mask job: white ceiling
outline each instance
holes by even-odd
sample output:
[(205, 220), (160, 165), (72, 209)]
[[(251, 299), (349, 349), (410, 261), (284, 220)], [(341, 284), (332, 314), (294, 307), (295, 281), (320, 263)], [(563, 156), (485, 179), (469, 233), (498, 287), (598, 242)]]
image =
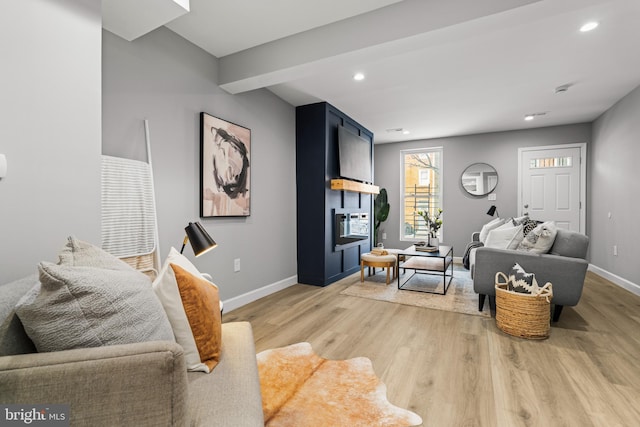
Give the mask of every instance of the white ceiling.
[[(171, 18), (157, 12), (157, 26), (164, 25), (220, 59), (218, 72), (221, 87), (233, 94), (265, 87), (295, 106), (326, 100), (374, 132), (377, 143), (586, 122), (592, 121), (640, 84), (640, 0), (276, 0), (271, 1), (239, 0), (145, 0), (158, 3), (158, 10), (167, 10), (167, 3), (179, 3), (184, 9)], [(104, 0), (105, 29), (116, 28), (119, 14), (131, 21), (131, 14), (123, 0)], [(590, 20), (599, 20), (599, 28), (589, 33), (579, 33), (579, 26)], [(144, 24), (146, 32), (154, 9), (145, 4)], [(365, 73), (366, 79), (357, 83), (351, 78), (356, 71)], [(556, 94), (554, 88), (566, 84), (571, 85), (568, 91)], [(529, 113), (545, 113), (528, 122), (522, 119)], [(408, 136), (387, 129), (409, 129)]]

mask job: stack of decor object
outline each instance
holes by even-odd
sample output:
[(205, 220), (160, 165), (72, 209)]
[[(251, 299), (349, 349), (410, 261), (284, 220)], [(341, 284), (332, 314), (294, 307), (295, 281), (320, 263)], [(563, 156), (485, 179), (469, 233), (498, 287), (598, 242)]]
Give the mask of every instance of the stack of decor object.
[(371, 251), (370, 253), (374, 255), (381, 256), (388, 255), (388, 251), (381, 247), (374, 247)]
[(416, 251), (425, 252), (435, 252), (439, 251), (439, 246), (432, 246), (428, 245), (424, 242), (419, 242), (415, 244), (414, 245)]

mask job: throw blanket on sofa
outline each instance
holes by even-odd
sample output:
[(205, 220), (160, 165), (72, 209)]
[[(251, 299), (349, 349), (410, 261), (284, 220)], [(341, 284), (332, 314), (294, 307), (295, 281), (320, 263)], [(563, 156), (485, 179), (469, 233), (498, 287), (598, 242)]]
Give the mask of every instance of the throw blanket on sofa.
[(475, 248), (484, 246), (482, 242), (477, 241), (473, 241), (467, 245), (464, 256), (463, 257), (463, 264), (466, 269), (470, 269), (470, 260), (469, 262), (470, 251)]

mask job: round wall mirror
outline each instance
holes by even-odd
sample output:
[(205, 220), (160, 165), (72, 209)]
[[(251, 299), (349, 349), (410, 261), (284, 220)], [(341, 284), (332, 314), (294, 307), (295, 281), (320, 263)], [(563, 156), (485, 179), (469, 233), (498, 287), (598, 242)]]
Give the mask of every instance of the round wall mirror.
[(488, 194), (495, 190), (498, 182), (498, 175), (496, 170), (491, 165), (484, 163), (475, 163), (468, 166), (463, 172), (461, 178), (461, 184), (467, 193), (476, 196), (483, 196)]

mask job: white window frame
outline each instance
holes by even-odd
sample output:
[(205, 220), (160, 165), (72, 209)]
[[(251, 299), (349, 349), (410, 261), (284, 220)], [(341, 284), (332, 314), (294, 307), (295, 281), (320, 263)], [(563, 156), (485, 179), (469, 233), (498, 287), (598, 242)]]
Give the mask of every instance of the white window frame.
[[(399, 237), (401, 241), (414, 242), (424, 240), (426, 239), (423, 237), (405, 237), (404, 228), (405, 230), (405, 198), (406, 200), (405, 191), (406, 186), (405, 181), (405, 168), (404, 159), (407, 154), (430, 152), (439, 152), (440, 154), (439, 178), (440, 188), (437, 198), (437, 204), (444, 210), (443, 200), (444, 188), (444, 151), (442, 146), (435, 147), (426, 147), (415, 149), (400, 150), (400, 190), (399, 188), (400, 199)], [(444, 224), (439, 233), (441, 241), (444, 239)]]

